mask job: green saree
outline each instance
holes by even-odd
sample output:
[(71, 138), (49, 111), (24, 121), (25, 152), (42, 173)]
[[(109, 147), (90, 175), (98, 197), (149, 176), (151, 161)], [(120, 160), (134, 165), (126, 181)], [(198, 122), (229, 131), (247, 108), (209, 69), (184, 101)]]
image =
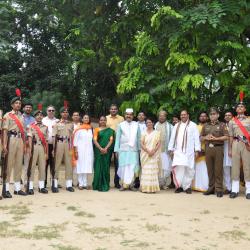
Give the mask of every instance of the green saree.
[[(113, 151), (114, 143), (109, 147), (107, 154), (102, 154), (96, 146), (94, 148), (94, 173), (93, 186), (93, 190), (103, 191), (107, 191), (109, 190), (110, 178), (110, 166), (112, 153)], [(114, 132), (115, 131), (110, 128), (106, 128), (98, 131), (98, 134), (97, 141), (100, 145), (102, 148), (106, 147), (109, 142), (111, 137), (113, 137), (113, 142), (114, 142)]]

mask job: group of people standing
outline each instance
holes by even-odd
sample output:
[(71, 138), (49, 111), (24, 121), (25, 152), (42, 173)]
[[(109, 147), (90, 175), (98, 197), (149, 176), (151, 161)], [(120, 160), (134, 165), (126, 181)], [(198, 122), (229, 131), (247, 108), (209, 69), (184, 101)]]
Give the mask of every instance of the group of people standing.
[[(11, 100), (12, 111), (5, 114), (1, 119), (2, 143), (4, 160), (2, 164), (3, 198), (12, 198), (9, 187), (11, 173), (14, 168), (14, 195), (34, 195), (34, 173), (37, 165), (39, 171), (38, 180), (38, 189), (40, 193), (48, 193), (48, 170), (50, 166), (51, 184), (51, 189), (53, 193), (59, 192), (60, 168), (64, 163), (65, 171), (65, 185), (67, 191), (74, 192), (73, 176), (76, 172), (78, 181), (77, 185), (79, 190), (90, 189), (101, 191), (108, 191), (110, 187), (110, 165), (113, 157), (115, 167), (114, 186), (121, 191), (130, 190), (135, 191), (139, 189), (144, 193), (154, 193), (164, 189), (175, 187), (175, 193), (185, 192), (190, 195), (193, 190), (202, 191), (206, 195), (215, 194), (220, 198), (225, 193), (230, 194), (230, 198), (236, 198), (239, 193), (239, 179), (241, 163), (243, 164), (246, 190), (246, 198), (250, 200), (250, 119), (245, 116), (246, 108), (243, 102), (238, 104), (236, 108), (237, 116), (233, 118), (232, 112), (225, 112), (225, 123), (219, 121), (219, 111), (215, 108), (211, 108), (208, 113), (200, 112), (198, 125), (190, 120), (189, 113), (185, 110), (181, 111), (180, 116), (174, 118), (172, 123), (167, 121), (167, 112), (162, 110), (158, 114), (158, 122), (154, 124), (154, 119), (147, 117), (144, 112), (138, 112), (137, 121), (134, 121), (134, 111), (130, 108), (126, 109), (124, 117), (118, 115), (118, 107), (114, 103), (110, 107), (110, 115), (99, 117), (99, 126), (95, 128), (92, 127), (89, 115), (85, 114), (81, 120), (79, 112), (74, 112), (70, 122), (67, 101), (60, 111), (60, 119), (55, 119), (55, 106), (47, 106), (47, 116), (44, 117), (41, 106), (31, 115), (33, 107), (31, 103), (24, 103), (23, 108), (24, 114), (20, 112), (22, 105), (21, 97), (17, 96)], [(24, 172), (23, 180), (26, 187), (26, 192), (21, 189), (22, 172)], [(88, 176), (93, 174), (93, 180), (90, 186)]]

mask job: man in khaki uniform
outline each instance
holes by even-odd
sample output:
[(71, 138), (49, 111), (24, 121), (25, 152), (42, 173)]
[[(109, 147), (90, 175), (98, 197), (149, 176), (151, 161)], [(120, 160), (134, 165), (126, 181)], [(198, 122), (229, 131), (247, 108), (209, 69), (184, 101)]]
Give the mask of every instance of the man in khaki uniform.
[[(250, 151), (248, 151), (246, 147), (247, 142), (250, 148), (250, 142), (249, 138), (250, 134), (250, 118), (245, 116), (246, 109), (245, 105), (241, 102), (236, 106), (237, 117), (233, 118), (229, 123), (229, 134), (230, 138), (229, 149), (229, 155), (232, 156), (232, 170), (231, 174), (232, 182), (232, 191), (229, 198), (237, 198), (239, 191), (239, 182), (241, 162), (242, 160), (244, 175), (246, 191), (246, 198), (250, 200)], [(238, 124), (236, 120), (240, 122), (246, 130), (248, 134), (248, 138), (245, 137), (245, 135)]]
[(210, 121), (203, 126), (201, 133), (201, 140), (205, 142), (205, 155), (207, 168), (208, 172), (209, 182), (209, 186), (208, 190), (203, 195), (208, 195), (216, 193), (218, 198), (223, 196), (223, 168), (224, 146), (224, 141), (228, 139), (228, 131), (224, 123), (219, 122), (218, 117), (219, 119), (219, 111), (215, 108), (211, 108), (209, 113)]
[(44, 118), (42, 111), (38, 110), (34, 112), (35, 122), (27, 126), (27, 134), (29, 141), (29, 145), (30, 151), (27, 153), (31, 154), (32, 145), (32, 143), (34, 147), (33, 149), (33, 153), (31, 169), (31, 175), (29, 183), (29, 189), (28, 193), (29, 195), (33, 195), (34, 194), (33, 187), (35, 168), (37, 164), (38, 165), (39, 175), (39, 192), (44, 194), (48, 193), (48, 191), (45, 187), (45, 170), (47, 155), (48, 147), (47, 143), (48, 133), (48, 128), (42, 122), (43, 116)]
[[(14, 194), (19, 195), (26, 195), (26, 193), (21, 190), (21, 185), (20, 183), (22, 171), (22, 166), (25, 147), (24, 141), (25, 139), (25, 132), (22, 114), (20, 113), (21, 105), (21, 97), (16, 97), (11, 100), (12, 111), (5, 114), (3, 120), (3, 127), (2, 125), (3, 133), (3, 148), (4, 154), (8, 154), (7, 169), (7, 177), (5, 189), (7, 191), (3, 195), (4, 198), (13, 198), (9, 190), (9, 185), (11, 173), (12, 169), (14, 169), (14, 190), (15, 188)], [(8, 141), (9, 139), (9, 146), (7, 149)]]
[(61, 119), (61, 120), (56, 123), (53, 128), (53, 132), (52, 135), (54, 139), (54, 150), (55, 148), (55, 143), (57, 143), (56, 150), (57, 151), (52, 153), (55, 155), (55, 177), (54, 182), (55, 184), (53, 188), (52, 187), (52, 192), (58, 192), (58, 184), (57, 180), (59, 175), (59, 170), (62, 163), (63, 161), (65, 165), (65, 174), (66, 186), (66, 190), (70, 192), (74, 192), (74, 188), (72, 187), (73, 171), (71, 163), (70, 146), (70, 142), (74, 128), (73, 124), (69, 120), (68, 122), (69, 113), (67, 108), (64, 107), (60, 109)]

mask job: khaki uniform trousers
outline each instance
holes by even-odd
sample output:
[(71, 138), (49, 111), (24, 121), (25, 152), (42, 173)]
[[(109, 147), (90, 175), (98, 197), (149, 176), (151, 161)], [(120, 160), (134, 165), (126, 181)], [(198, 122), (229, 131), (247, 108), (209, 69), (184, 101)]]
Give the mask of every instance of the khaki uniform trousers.
[(24, 147), (22, 138), (12, 137), (10, 137), (9, 140), (8, 156), (7, 169), (7, 183), (11, 182), (10, 181), (10, 180), (12, 169), (14, 169), (14, 182), (20, 182), (22, 173), (23, 163), (23, 155)]
[(250, 151), (247, 150), (245, 144), (242, 142), (235, 140), (234, 139), (232, 146), (232, 169), (231, 176), (233, 181), (239, 181), (240, 179), (240, 174), (241, 160), (243, 164), (243, 166), (244, 178), (246, 182), (249, 182), (250, 180)]
[(34, 146), (33, 157), (32, 162), (31, 175), (30, 181), (34, 181), (34, 177), (36, 165), (38, 165), (39, 175), (38, 177), (39, 181), (44, 181), (45, 179), (45, 172), (46, 158), (44, 148), (42, 144), (35, 144)]
[(224, 149), (223, 145), (219, 146), (216, 146), (212, 147), (206, 146), (205, 154), (209, 180), (209, 189), (207, 190), (211, 191), (215, 190), (217, 192), (222, 192), (223, 190), (223, 163), (224, 153)]
[(58, 141), (57, 144), (56, 154), (55, 163), (55, 179), (58, 179), (59, 175), (59, 170), (62, 163), (64, 162), (65, 168), (65, 180), (72, 180), (73, 178), (73, 169), (72, 169), (70, 153), (69, 144), (67, 141)]

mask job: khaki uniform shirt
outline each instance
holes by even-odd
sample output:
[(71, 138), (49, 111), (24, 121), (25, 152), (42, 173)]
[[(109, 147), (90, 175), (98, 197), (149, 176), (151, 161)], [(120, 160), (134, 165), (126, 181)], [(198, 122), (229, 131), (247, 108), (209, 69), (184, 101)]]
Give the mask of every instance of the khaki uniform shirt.
[(12, 119), (9, 115), (9, 113), (15, 114), (18, 118), (22, 124), (24, 129), (25, 129), (24, 124), (23, 116), (22, 116), (21, 112), (17, 112), (17, 113), (16, 112), (12, 110), (12, 111), (7, 113), (4, 115), (2, 128), (4, 131), (4, 129), (8, 131), (13, 131), (20, 132), (20, 131), (15, 121), (15, 120)]
[[(36, 130), (29, 125), (28, 124), (27, 131), (27, 135), (28, 137), (32, 137), (34, 136), (37, 143), (41, 143), (41, 140)], [(47, 142), (48, 138), (48, 129), (46, 125), (45, 127), (45, 125), (41, 123), (42, 124), (38, 124), (37, 122), (35, 122), (35, 126), (36, 124), (40, 129), (44, 136)]]
[[(229, 122), (229, 136), (232, 137), (242, 136), (244, 135), (239, 127), (235, 122), (233, 119)], [(250, 118), (248, 117), (243, 117), (243, 119), (239, 119), (243, 125), (247, 130), (250, 135)]]
[(124, 118), (122, 116), (118, 115), (117, 115), (114, 117), (110, 115), (108, 115), (107, 117), (106, 115), (107, 123), (107, 127), (109, 127), (115, 131), (116, 133), (119, 124), (124, 121)]
[[(225, 124), (221, 122), (218, 121), (213, 124), (210, 122), (206, 123), (203, 127), (201, 132), (201, 136), (207, 136), (209, 134), (214, 135), (212, 136), (217, 137), (227, 136), (229, 135), (228, 130)], [(206, 144), (211, 144), (209, 143), (216, 145), (224, 145), (224, 141), (206, 141)]]
[(55, 137), (56, 135), (60, 137), (66, 137), (70, 138), (74, 130), (74, 126), (72, 122), (68, 121), (65, 121), (61, 120), (57, 122), (53, 127), (52, 136)]

